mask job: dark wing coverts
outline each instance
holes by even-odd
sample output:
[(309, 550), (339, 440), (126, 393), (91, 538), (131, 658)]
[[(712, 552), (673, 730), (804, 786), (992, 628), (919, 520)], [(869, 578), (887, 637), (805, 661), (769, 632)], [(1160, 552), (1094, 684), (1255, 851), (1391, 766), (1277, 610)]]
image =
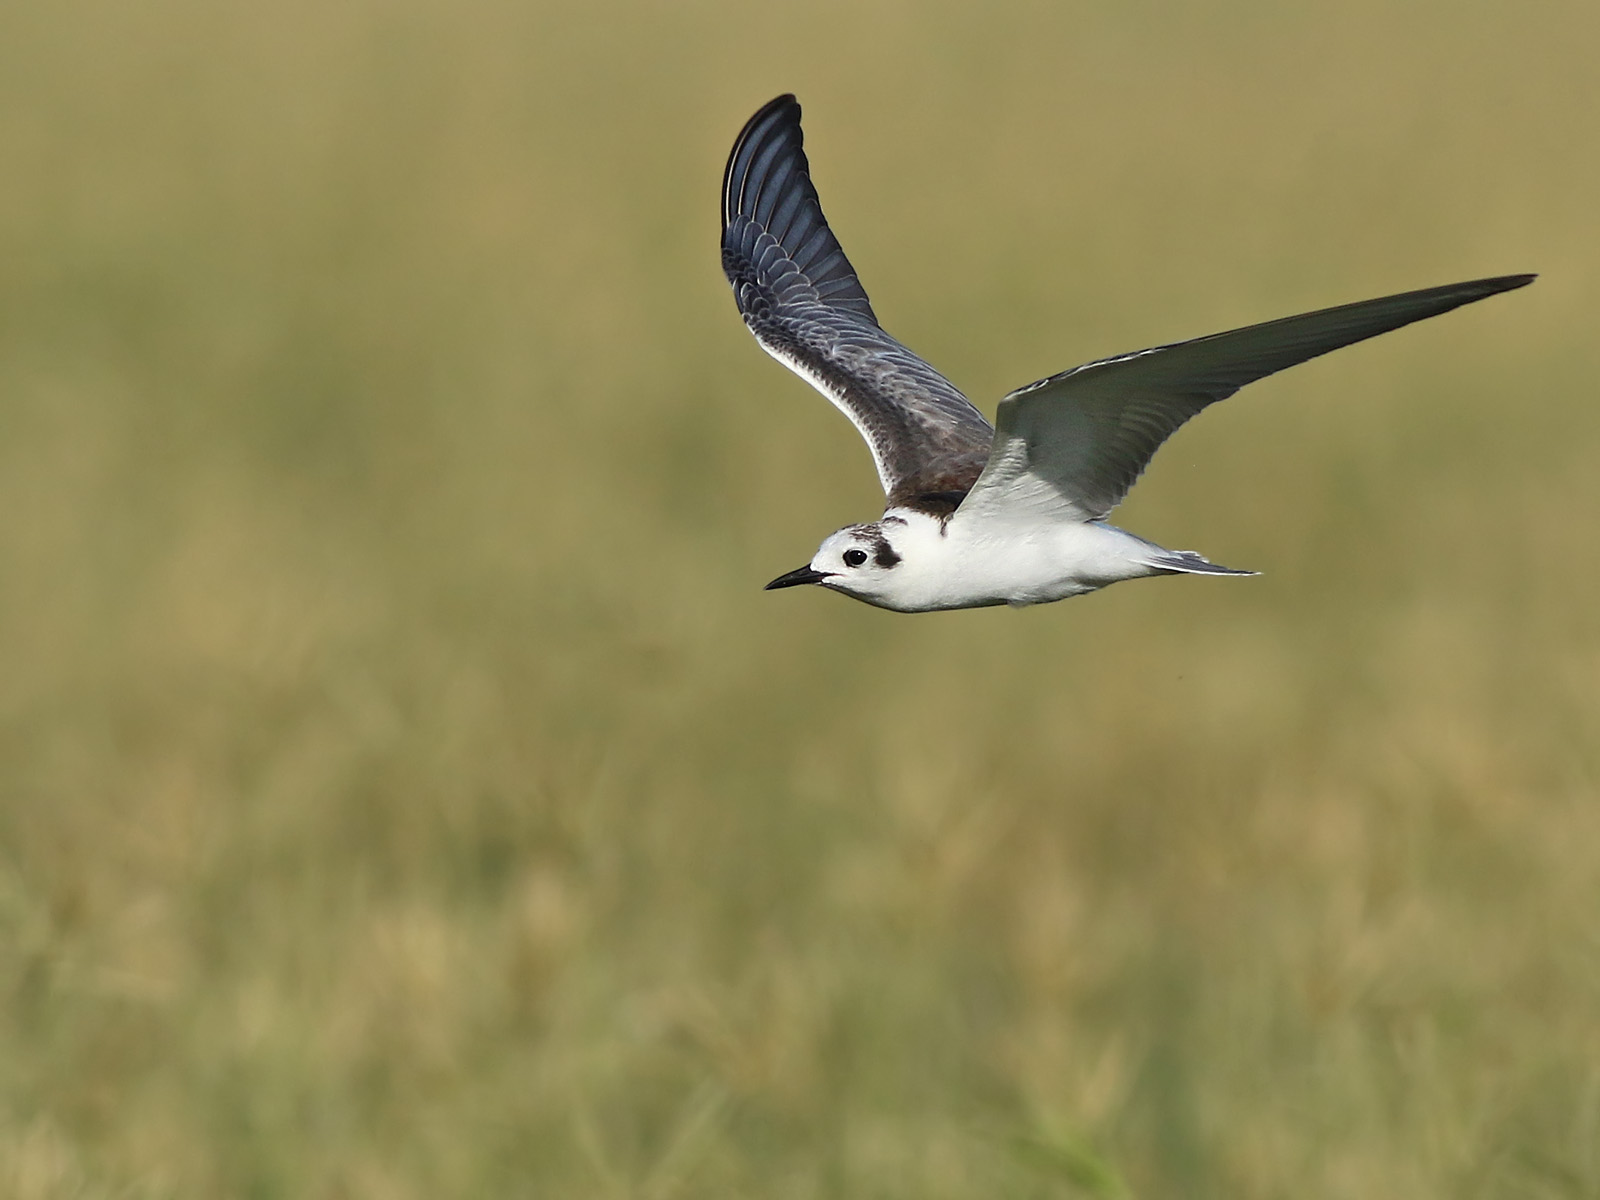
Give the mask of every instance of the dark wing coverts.
[(791, 94), (772, 101), (752, 117), (736, 141), (726, 168), (723, 193), (722, 262), (744, 320), (762, 346), (825, 393), (854, 423), (870, 446), (890, 505), (949, 512), (980, 475), (992, 447), (993, 430), (985, 419), (948, 380), (882, 330), (852, 266), (825, 221), (803, 149), (799, 105)]

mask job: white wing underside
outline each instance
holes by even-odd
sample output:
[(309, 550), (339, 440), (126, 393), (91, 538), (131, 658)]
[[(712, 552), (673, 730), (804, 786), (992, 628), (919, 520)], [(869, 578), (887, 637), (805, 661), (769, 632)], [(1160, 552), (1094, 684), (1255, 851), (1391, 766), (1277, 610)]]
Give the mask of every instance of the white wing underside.
[(861, 420), (856, 409), (848, 403), (842, 390), (834, 388), (818, 373), (802, 360), (785, 353), (757, 337), (757, 342), (768, 354), (815, 388), (848, 418), (870, 450), (881, 486), (886, 494), (892, 491), (893, 483), (885, 460), (878, 448), (871, 431)]

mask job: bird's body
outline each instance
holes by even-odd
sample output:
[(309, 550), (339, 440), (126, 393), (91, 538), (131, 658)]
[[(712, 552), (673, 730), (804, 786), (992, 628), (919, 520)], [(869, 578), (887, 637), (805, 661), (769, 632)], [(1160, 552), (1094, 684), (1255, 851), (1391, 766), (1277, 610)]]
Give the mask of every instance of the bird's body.
[[(844, 528), (825, 541), (816, 558), (844, 566), (832, 587), (875, 606), (906, 612), (1009, 605), (1021, 606), (1045, 603), (1083, 594), (1123, 580), (1170, 573), (1249, 574), (1209, 563), (1195, 555), (1169, 551), (1104, 522), (1067, 522), (1040, 520), (989, 522), (963, 516), (960, 509), (945, 519), (912, 509), (892, 508), (878, 521)], [(828, 582), (810, 577), (817, 571), (815, 558), (792, 582)], [(843, 556), (853, 550), (868, 557), (853, 567)], [(768, 586), (789, 586), (789, 575)]]
[(995, 427), (946, 379), (881, 329), (865, 292), (821, 212), (802, 146), (799, 104), (783, 95), (755, 113), (735, 143), (724, 179), (722, 260), (745, 322), (763, 348), (817, 388), (850, 418), (870, 446), (888, 502), (879, 521), (843, 528), (825, 540), (808, 565), (771, 581), (769, 589), (813, 582), (883, 608), (906, 612), (1051, 602), (1129, 579), (1161, 574), (1251, 574), (1216, 565), (1191, 551), (1171, 551), (1105, 523), (1162, 442), (1191, 416), (1250, 382), (1323, 353), (1531, 282), (1531, 274), (1484, 279), (1366, 301), (1092, 362), (1015, 391), (1001, 401)]

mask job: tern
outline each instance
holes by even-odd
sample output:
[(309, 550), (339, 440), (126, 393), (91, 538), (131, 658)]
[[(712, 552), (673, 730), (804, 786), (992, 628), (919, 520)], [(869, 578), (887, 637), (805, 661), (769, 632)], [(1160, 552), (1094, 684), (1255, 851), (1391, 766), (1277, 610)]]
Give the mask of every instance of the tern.
[(1129, 579), (1170, 574), (1249, 575), (1189, 551), (1172, 551), (1106, 523), (1162, 443), (1192, 416), (1253, 381), (1344, 346), (1532, 282), (1533, 274), (1508, 275), (1436, 287), (1354, 303), (1090, 362), (1015, 390), (1000, 401), (994, 427), (946, 377), (881, 329), (864, 288), (822, 213), (803, 147), (800, 104), (788, 93), (760, 108), (737, 136), (724, 173), (721, 259), (745, 323), (763, 349), (817, 388), (851, 420), (871, 450), (887, 502), (879, 520), (845, 527), (826, 538), (808, 564), (770, 581), (768, 590), (813, 583), (881, 608), (904, 612), (1048, 603)]

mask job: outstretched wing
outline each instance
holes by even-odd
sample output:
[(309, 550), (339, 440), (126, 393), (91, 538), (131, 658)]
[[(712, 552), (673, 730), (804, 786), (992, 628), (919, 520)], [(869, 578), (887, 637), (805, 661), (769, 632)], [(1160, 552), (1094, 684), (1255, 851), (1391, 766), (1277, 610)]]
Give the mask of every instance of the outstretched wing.
[(723, 192), (722, 262), (744, 320), (763, 348), (812, 384), (849, 417), (870, 446), (889, 505), (950, 511), (976, 480), (990, 454), (994, 432), (986, 420), (948, 380), (882, 330), (858, 278), (824, 218), (802, 146), (801, 108), (791, 94), (769, 102), (750, 119), (734, 144), (725, 173)]
[(1037, 512), (1058, 519), (1101, 520), (1122, 500), (1160, 445), (1189, 418), (1252, 381), (1339, 348), (1531, 282), (1536, 276), (1525, 274), (1447, 285), (1332, 308), (1089, 363), (1015, 391), (1000, 402), (993, 455), (962, 507), (962, 512)]

